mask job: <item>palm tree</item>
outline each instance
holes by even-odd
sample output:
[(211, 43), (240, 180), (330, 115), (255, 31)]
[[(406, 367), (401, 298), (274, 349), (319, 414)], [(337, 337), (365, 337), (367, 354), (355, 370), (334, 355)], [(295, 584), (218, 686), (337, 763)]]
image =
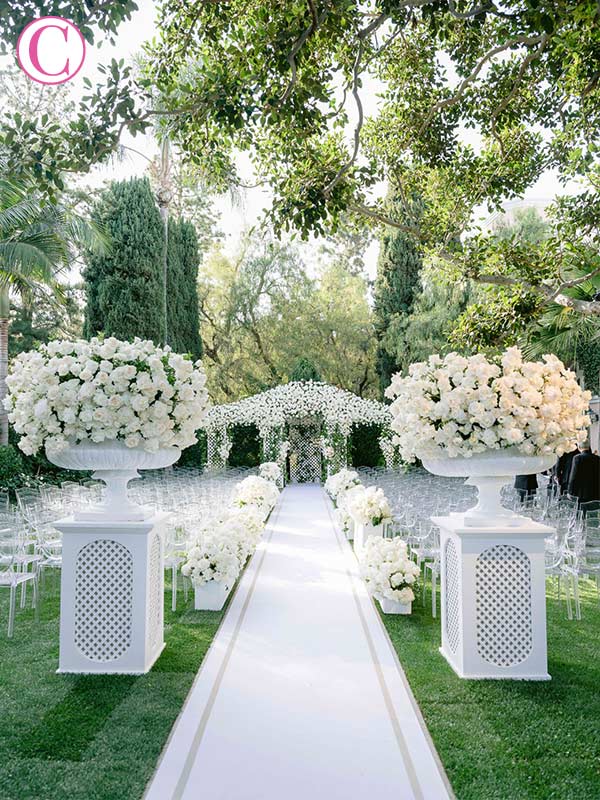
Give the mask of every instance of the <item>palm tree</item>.
[(0, 178), (0, 445), (8, 444), (8, 420), (3, 404), (7, 389), (6, 382), (8, 363), (8, 341), (11, 293), (30, 301), (40, 287), (49, 287), (58, 303), (62, 298), (61, 286), (58, 279), (61, 272), (71, 264), (76, 255), (77, 248), (86, 247), (97, 251), (106, 249), (108, 245), (106, 238), (101, 230), (63, 205), (43, 200), (31, 185)]
[[(578, 351), (582, 345), (600, 340), (600, 321), (596, 315), (580, 314), (570, 308), (553, 303), (547, 306), (543, 314), (527, 332), (525, 340), (522, 344), (522, 349), (527, 358), (537, 358), (546, 353), (553, 353), (571, 366), (577, 367)], [(565, 293), (578, 300), (594, 300), (600, 287), (600, 276), (571, 288)]]

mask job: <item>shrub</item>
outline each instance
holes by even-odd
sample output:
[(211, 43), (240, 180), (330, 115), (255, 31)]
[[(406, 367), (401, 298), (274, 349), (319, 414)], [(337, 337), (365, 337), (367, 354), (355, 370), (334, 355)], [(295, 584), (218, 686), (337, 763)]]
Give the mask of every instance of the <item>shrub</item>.
[(36, 481), (28, 471), (23, 458), (14, 445), (10, 445), (0, 446), (0, 490), (13, 492), (17, 489), (26, 486), (35, 485)]

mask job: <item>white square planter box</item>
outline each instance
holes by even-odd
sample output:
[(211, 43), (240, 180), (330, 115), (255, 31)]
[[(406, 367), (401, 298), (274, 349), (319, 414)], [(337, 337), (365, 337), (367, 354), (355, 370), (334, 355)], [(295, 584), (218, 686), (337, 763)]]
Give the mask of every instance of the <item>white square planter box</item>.
[(412, 602), (406, 603), (402, 603), (385, 597), (379, 594), (374, 595), (380, 605), (383, 613), (390, 614), (409, 615), (412, 611)]
[(54, 524), (63, 533), (61, 589), (60, 649), (58, 673), (113, 673), (140, 674), (148, 672), (165, 646), (163, 624), (164, 606), (163, 531), (168, 514), (160, 513), (142, 522), (75, 521), (72, 517), (61, 520)]
[(226, 584), (220, 581), (214, 581), (194, 586), (195, 597), (194, 600), (194, 606), (195, 610), (205, 610), (220, 611), (223, 607), (229, 594), (229, 590)]
[(460, 677), (476, 679), (484, 678), (503, 679), (548, 680), (547, 657), (545, 588), (545, 539), (554, 531), (547, 526), (527, 520), (521, 526), (489, 528), (465, 527), (461, 514), (433, 518), (441, 533), (441, 568), (442, 654)]
[(385, 525), (382, 523), (376, 526), (369, 524), (364, 524), (353, 518), (354, 526), (354, 535), (353, 544), (354, 550), (357, 556), (360, 556), (364, 548), (367, 539), (371, 536), (383, 537)]

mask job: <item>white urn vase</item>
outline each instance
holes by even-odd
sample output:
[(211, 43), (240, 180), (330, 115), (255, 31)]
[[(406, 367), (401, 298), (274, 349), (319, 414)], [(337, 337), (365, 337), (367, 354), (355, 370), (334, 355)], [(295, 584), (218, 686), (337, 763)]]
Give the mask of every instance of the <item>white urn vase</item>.
[(194, 606), (195, 610), (204, 610), (219, 611), (223, 608), (230, 590), (224, 582), (212, 580), (206, 583), (194, 585)]
[(478, 503), (464, 514), (464, 526), (472, 527), (518, 526), (527, 519), (502, 506), (501, 490), (504, 486), (513, 482), (516, 475), (527, 475), (539, 473), (552, 467), (557, 459), (554, 453), (531, 456), (524, 455), (514, 447), (498, 450), (490, 450), (467, 457), (461, 456), (450, 458), (441, 447), (438, 455), (421, 459), (424, 467), (433, 474), (445, 477), (466, 477), (468, 484), (476, 486), (478, 490)]
[(103, 502), (88, 510), (75, 512), (74, 516), (77, 521), (106, 521), (139, 522), (152, 517), (153, 510), (138, 505), (129, 498), (127, 488), (129, 481), (139, 477), (138, 470), (163, 468), (171, 465), (177, 461), (180, 455), (180, 450), (174, 447), (161, 449), (156, 452), (149, 452), (139, 447), (129, 448), (120, 439), (98, 443), (88, 441), (71, 444), (59, 451), (46, 450), (47, 458), (54, 464), (64, 469), (93, 471), (93, 478), (103, 481), (106, 485)]

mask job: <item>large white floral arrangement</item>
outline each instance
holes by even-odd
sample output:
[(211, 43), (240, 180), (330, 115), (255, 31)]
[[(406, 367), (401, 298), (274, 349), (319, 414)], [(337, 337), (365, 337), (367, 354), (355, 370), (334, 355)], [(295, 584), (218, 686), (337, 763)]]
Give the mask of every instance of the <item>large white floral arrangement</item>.
[(334, 502), (340, 493), (347, 491), (350, 487), (355, 486), (360, 484), (360, 480), (357, 472), (347, 469), (343, 469), (338, 472), (328, 477), (324, 485), (325, 490)]
[(186, 448), (196, 441), (196, 431), (200, 428), (207, 411), (208, 397), (205, 387), (206, 377), (200, 361), (194, 363), (186, 357), (137, 338), (131, 343), (111, 338), (95, 338), (89, 341), (55, 341), (14, 358), (7, 381), (8, 393), (5, 403), (9, 418), (20, 438), (19, 447), (27, 454), (34, 454), (45, 444), (49, 450), (58, 452), (69, 444), (84, 441), (100, 442), (119, 439), (129, 447), (140, 447), (151, 452), (166, 447)]
[(283, 475), (280, 465), (276, 462), (262, 462), (259, 467), (259, 476), (278, 485), (281, 482)]
[(264, 515), (268, 514), (276, 504), (279, 495), (279, 491), (274, 483), (259, 476), (252, 475), (244, 479), (235, 487), (233, 503), (237, 506), (242, 507), (246, 505), (251, 505), (259, 508)]
[(348, 509), (354, 520), (364, 525), (371, 525), (376, 526), (392, 519), (392, 513), (388, 501), (382, 489), (374, 486), (367, 487), (361, 492), (357, 492), (352, 494), (347, 503)]
[(413, 589), (420, 573), (418, 565), (409, 558), (407, 546), (405, 542), (398, 537), (389, 539), (371, 535), (367, 540), (360, 558), (361, 574), (371, 594), (380, 596), (401, 603), (411, 603), (415, 597)]
[(567, 369), (559, 359), (552, 355), (546, 355), (541, 362), (524, 362), (520, 350), (514, 347), (507, 350), (498, 364), (482, 355), (465, 357), (452, 353), (443, 358), (434, 354), (428, 361), (411, 364), (408, 376), (395, 375), (385, 394), (394, 400), (390, 408), (393, 416), (392, 426), (403, 460), (440, 456), (440, 449), (448, 457), (469, 456), (491, 449), (515, 447), (524, 455), (568, 452), (585, 439), (589, 418), (586, 413), (589, 407), (590, 393), (581, 389), (573, 372)]

